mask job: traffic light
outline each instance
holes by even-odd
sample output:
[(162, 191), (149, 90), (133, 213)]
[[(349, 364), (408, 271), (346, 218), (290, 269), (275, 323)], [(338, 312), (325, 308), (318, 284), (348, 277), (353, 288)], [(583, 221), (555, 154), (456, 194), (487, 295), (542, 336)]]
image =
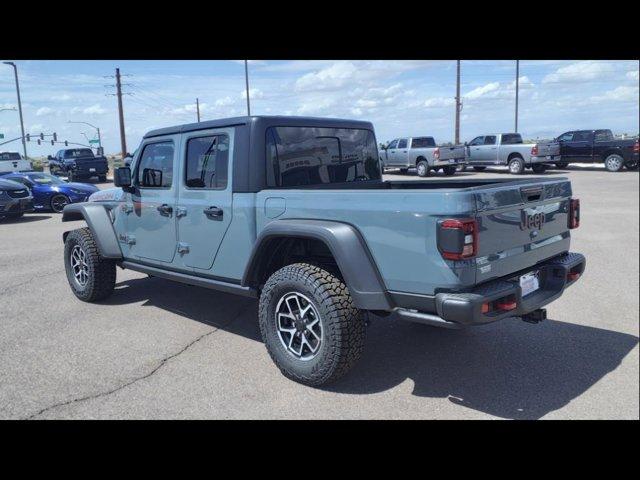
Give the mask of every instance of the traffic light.
[(26, 141), (30, 141), (30, 134), (26, 134)]
[(57, 133), (54, 132), (53, 135), (53, 139), (52, 144), (57, 141)]
[(41, 145), (41, 141), (39, 138), (37, 141), (38, 146), (39, 145)]
[(40, 135), (40, 139), (43, 140), (44, 140), (44, 133), (41, 132)]
[(55, 141), (53, 140), (51, 140), (51, 144), (52, 146), (55, 145)]

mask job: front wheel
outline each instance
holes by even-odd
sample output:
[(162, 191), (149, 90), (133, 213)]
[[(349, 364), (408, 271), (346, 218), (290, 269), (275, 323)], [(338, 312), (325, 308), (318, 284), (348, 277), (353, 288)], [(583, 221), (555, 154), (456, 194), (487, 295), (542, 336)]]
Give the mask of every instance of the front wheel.
[(70, 203), (69, 198), (63, 194), (57, 194), (52, 197), (50, 202), (50, 206), (53, 212), (60, 213), (63, 211), (64, 207)]
[(424, 177), (428, 176), (429, 172), (429, 166), (427, 162), (425, 161), (419, 161), (416, 167), (418, 176), (423, 177)]
[(537, 174), (541, 174), (545, 172), (547, 168), (546, 165), (542, 164), (533, 164), (531, 168), (532, 168), (533, 172)]
[(513, 157), (509, 162), (508, 167), (511, 174), (522, 174), (524, 170), (524, 162), (522, 158), (518, 156), (519, 157)]
[(624, 164), (624, 160), (623, 157), (617, 154), (611, 154), (605, 158), (604, 164), (606, 169), (611, 172), (617, 172), (621, 170)]
[(304, 263), (296, 263), (284, 267), (272, 274), (261, 293), (259, 304), (259, 324), (262, 337), (269, 354), (274, 362), (286, 377), (305, 385), (318, 386), (334, 381), (342, 376), (354, 365), (361, 355), (364, 346), (365, 324), (362, 314), (354, 305), (346, 285), (337, 277), (320, 267)]
[(457, 166), (447, 166), (443, 167), (444, 174), (447, 176), (450, 176), (455, 174), (457, 170)]
[(116, 265), (114, 260), (103, 258), (100, 254), (90, 229), (82, 228), (70, 232), (65, 239), (64, 260), (67, 278), (73, 292), (80, 300), (87, 302), (95, 302), (106, 298), (111, 295), (115, 287), (116, 273)]

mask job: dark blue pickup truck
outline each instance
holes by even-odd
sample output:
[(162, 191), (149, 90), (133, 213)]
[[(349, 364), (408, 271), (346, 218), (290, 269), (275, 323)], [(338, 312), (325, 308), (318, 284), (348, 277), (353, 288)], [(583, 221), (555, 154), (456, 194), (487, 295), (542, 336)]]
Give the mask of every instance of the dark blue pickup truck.
[(60, 176), (68, 176), (70, 182), (88, 179), (92, 177), (97, 177), (99, 181), (105, 182), (107, 178), (108, 164), (106, 157), (102, 156), (94, 156), (93, 151), (88, 148), (72, 148), (58, 151), (54, 157), (48, 156), (50, 173)]
[(565, 132), (556, 139), (560, 145), (561, 162), (556, 163), (557, 167), (564, 168), (570, 163), (603, 163), (608, 171), (615, 172), (619, 171), (624, 167), (630, 170), (638, 169), (639, 149), (638, 139), (615, 139), (611, 131), (607, 129), (598, 130), (580, 130)]

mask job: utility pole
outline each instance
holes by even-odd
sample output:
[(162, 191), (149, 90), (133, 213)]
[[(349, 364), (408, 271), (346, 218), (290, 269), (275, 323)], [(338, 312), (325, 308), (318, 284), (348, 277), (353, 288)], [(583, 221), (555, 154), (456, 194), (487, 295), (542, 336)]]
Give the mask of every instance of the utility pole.
[(121, 142), (121, 150), (122, 158), (124, 158), (127, 152), (125, 133), (124, 119), (122, 99), (121, 82), (120, 70), (116, 67), (116, 87), (117, 91), (116, 93), (118, 101), (119, 119)]
[(200, 120), (200, 113), (199, 100), (200, 99), (196, 98), (196, 103), (197, 117), (197, 121), (199, 124)]
[(248, 65), (248, 60), (244, 61), (245, 66), (245, 70), (246, 90), (247, 110), (247, 116), (251, 116), (250, 106), (249, 89)]
[(28, 159), (27, 154), (26, 142), (25, 137), (23, 117), (21, 101), (19, 85), (17, 67), (14, 62), (6, 62), (6, 61), (2, 63), (12, 66), (14, 70), (15, 82), (16, 86), (18, 106), (22, 137), (23, 151), (25, 159)]
[(457, 68), (456, 89), (455, 106), (456, 110), (455, 119), (455, 143), (456, 145), (460, 143), (460, 114), (462, 107), (460, 99), (460, 60), (457, 60)]
[(515, 94), (515, 133), (518, 133), (518, 114), (519, 92), (519, 60), (516, 60), (516, 71)]

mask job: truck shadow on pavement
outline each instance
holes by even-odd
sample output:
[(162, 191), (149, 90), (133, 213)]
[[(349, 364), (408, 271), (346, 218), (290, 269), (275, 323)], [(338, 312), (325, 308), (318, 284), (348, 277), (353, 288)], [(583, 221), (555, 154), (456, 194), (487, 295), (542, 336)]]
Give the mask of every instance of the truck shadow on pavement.
[(46, 220), (51, 218), (51, 215), (28, 214), (18, 218), (7, 217), (0, 219), (0, 223), (5, 224), (11, 224), (28, 223), (37, 221), (42, 220)]
[[(627, 354), (639, 343), (636, 336), (608, 330), (552, 320), (534, 326), (514, 319), (459, 331), (440, 329), (388, 318), (375, 317), (368, 330), (364, 355), (356, 366), (342, 379), (322, 390), (344, 394), (363, 395), (383, 392), (399, 385), (409, 379), (414, 383), (413, 394), (419, 397), (448, 398), (452, 403), (498, 417), (513, 419), (537, 419), (568, 404), (618, 367)], [(144, 301), (143, 306), (154, 306), (256, 341), (261, 341), (257, 320), (257, 302), (252, 299), (179, 284), (156, 278), (141, 278), (118, 283), (116, 292), (104, 303), (113, 304), (129, 304)], [(249, 303), (253, 304), (239, 318), (233, 314)]]

